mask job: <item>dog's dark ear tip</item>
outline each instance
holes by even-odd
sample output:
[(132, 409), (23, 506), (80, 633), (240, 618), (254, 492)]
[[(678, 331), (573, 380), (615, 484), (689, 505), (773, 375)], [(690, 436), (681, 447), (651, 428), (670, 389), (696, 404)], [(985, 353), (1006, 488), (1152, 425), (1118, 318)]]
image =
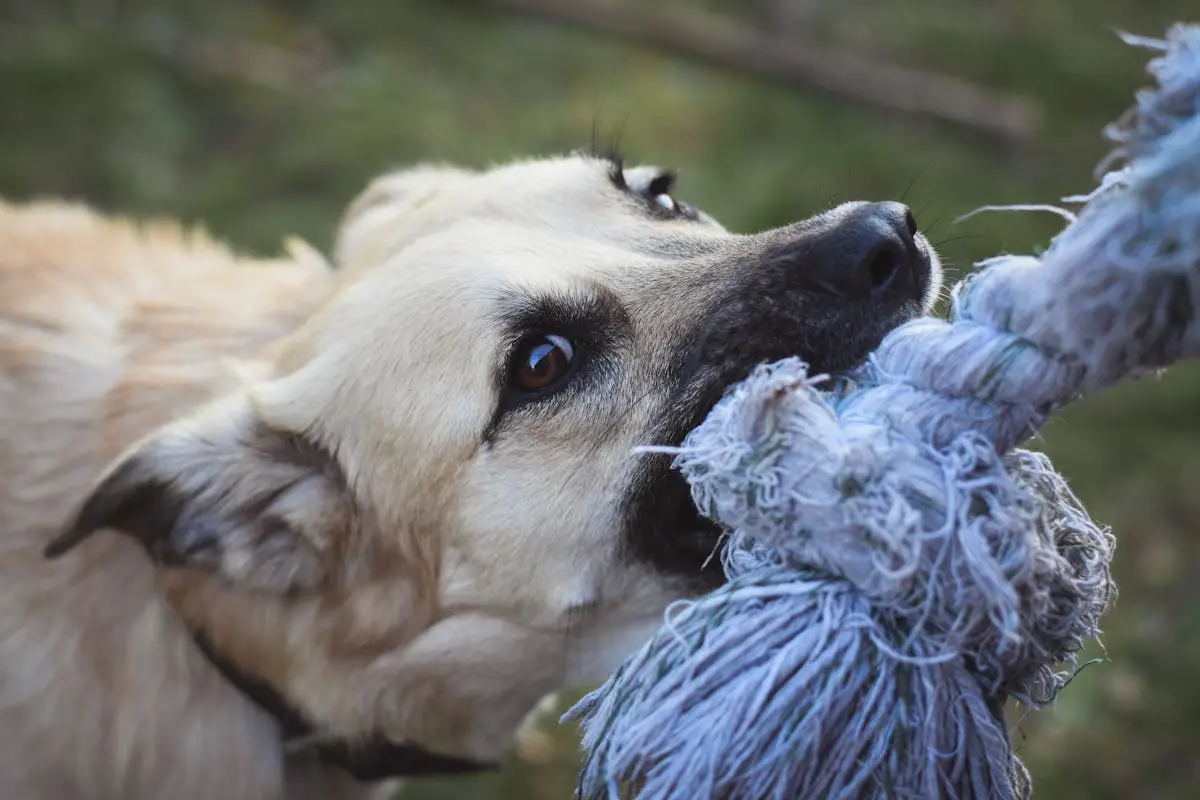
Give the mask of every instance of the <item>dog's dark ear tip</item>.
[(112, 529), (133, 536), (149, 547), (147, 539), (154, 531), (171, 530), (183, 504), (170, 490), (169, 484), (147, 472), (142, 459), (135, 457), (126, 460), (100, 481), (86, 500), (74, 510), (66, 525), (43, 547), (43, 557), (51, 560), (61, 557), (98, 531)]
[(91, 534), (90, 530), (78, 525), (73, 525), (49, 541), (43, 548), (43, 557), (48, 560), (54, 560), (64, 555), (79, 544)]

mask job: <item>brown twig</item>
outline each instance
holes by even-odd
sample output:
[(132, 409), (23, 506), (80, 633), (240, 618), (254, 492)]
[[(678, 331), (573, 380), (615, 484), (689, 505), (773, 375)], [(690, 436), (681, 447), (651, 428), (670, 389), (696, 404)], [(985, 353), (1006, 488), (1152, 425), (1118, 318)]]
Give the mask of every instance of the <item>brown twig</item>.
[(782, 36), (723, 21), (714, 15), (698, 12), (667, 12), (635, 6), (634, 0), (480, 0), (489, 6), (608, 34), (721, 67), (743, 71), (897, 113), (929, 117), (966, 127), (1005, 142), (1022, 143), (1032, 139), (1039, 125), (1039, 112), (1028, 99), (986, 89), (955, 77), (883, 63), (800, 39), (793, 35)]

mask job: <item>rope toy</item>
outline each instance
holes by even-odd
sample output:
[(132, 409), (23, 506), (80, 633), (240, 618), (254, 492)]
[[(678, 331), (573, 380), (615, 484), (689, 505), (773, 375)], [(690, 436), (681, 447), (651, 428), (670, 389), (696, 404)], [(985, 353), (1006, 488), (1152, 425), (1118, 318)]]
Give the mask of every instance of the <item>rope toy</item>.
[(1042, 257), (1004, 256), (989, 259), (953, 290), (951, 320), (919, 319), (894, 330), (852, 379), (824, 392), (799, 359), (764, 366), (731, 391), (679, 448), (645, 448), (670, 454), (691, 484), (696, 505), (731, 532), (721, 557), (729, 583), (709, 596), (673, 605), (661, 630), (606, 683), (565, 715), (583, 721), (586, 761), (579, 788), (582, 798), (762, 799), (839, 798), (1029, 797), (1031, 780), (1009, 742), (1002, 709), (1010, 696), (1035, 709), (1051, 702), (1070, 679), (1084, 644), (1099, 634), (1099, 622), (1115, 592), (1108, 572), (1115, 541), (1087, 515), (1045, 455), (1019, 449), (1066, 402), (1200, 352), (1200, 136), (1200, 26), (1176, 25), (1163, 40), (1126, 39), (1162, 52), (1147, 67), (1159, 85), (1139, 92), (1135, 107), (1105, 132), (1116, 148), (1096, 172), (1103, 175), (1094, 193), (1064, 200), (1080, 208)]

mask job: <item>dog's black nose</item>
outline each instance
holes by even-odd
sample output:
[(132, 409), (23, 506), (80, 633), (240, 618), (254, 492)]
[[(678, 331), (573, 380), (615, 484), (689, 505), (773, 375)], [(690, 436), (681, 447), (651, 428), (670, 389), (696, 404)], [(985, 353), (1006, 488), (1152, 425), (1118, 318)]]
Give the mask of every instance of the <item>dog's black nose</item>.
[(795, 266), (802, 281), (836, 296), (851, 299), (905, 297), (918, 293), (922, 272), (928, 270), (927, 259), (916, 242), (917, 226), (912, 213), (905, 205), (896, 202), (861, 203), (849, 209), (805, 247), (797, 247), (797, 254), (802, 256)]

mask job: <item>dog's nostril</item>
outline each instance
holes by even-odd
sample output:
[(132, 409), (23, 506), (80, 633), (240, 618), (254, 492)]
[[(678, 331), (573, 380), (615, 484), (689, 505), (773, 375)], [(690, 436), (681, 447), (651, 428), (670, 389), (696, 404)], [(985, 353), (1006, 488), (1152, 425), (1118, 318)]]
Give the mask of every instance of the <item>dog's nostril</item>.
[(887, 286), (895, 275), (900, 270), (903, 257), (890, 243), (877, 247), (867, 260), (867, 270), (872, 290), (878, 290)]
[(823, 230), (806, 236), (803, 230), (800, 237), (788, 245), (778, 262), (814, 289), (843, 299), (897, 302), (903, 301), (919, 290), (918, 271), (921, 267), (922, 252), (916, 234), (916, 221), (907, 207), (897, 202), (854, 204), (838, 213)]

